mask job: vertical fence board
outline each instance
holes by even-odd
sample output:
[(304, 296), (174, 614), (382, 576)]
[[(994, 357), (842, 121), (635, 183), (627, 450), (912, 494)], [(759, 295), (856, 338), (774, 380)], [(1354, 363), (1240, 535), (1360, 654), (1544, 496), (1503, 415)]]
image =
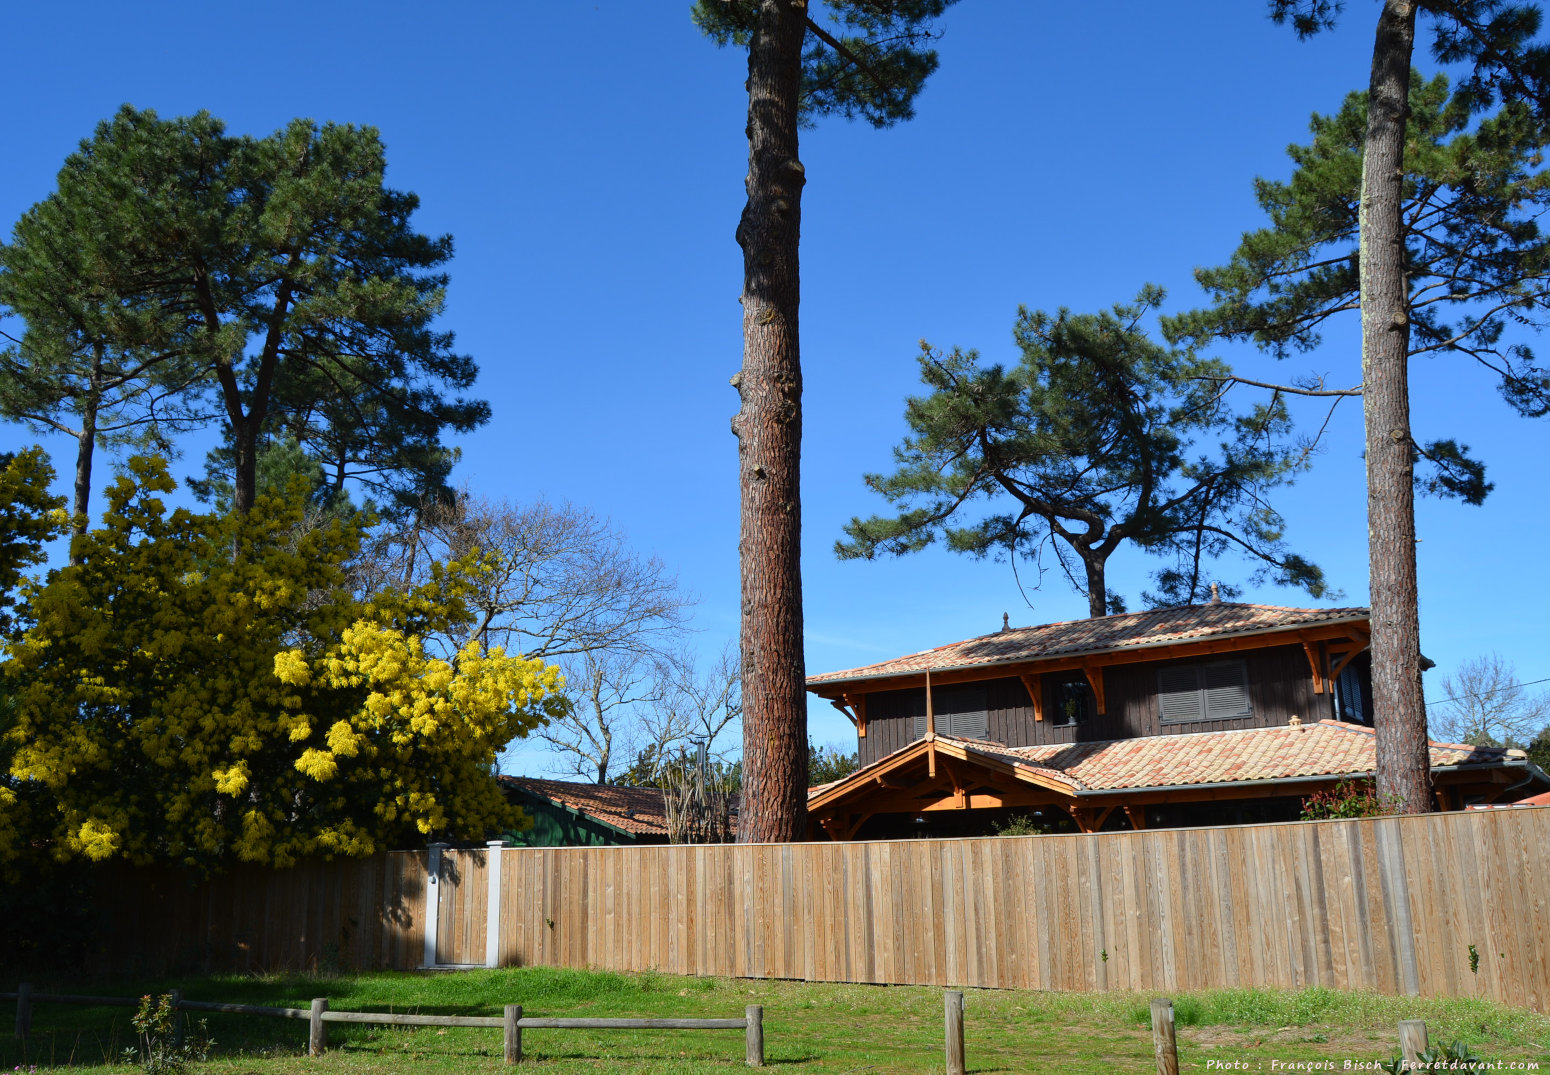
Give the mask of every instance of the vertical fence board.
[[(698, 974), (1073, 990), (1315, 985), (1430, 995), (1476, 995), (1550, 1011), (1550, 807), (1408, 817), (1103, 834), (775, 846), (508, 848), (500, 856), (502, 962)], [(103, 871), (103, 971), (279, 971), (338, 964), (342, 970), (420, 965), (427, 912), (427, 853), (394, 852), (367, 859), (309, 863), (285, 871), (243, 867), (208, 881), (148, 868)], [(482, 850), (447, 852), (440, 922), (444, 961), (483, 963), (491, 857)], [(1477, 971), (1468, 967), (1471, 943), (1480, 957)]]

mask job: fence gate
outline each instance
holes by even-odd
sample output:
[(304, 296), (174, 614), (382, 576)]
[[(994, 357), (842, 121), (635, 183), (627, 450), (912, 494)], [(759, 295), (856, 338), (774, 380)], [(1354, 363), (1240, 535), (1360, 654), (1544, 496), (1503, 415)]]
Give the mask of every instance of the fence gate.
[(424, 958), (425, 968), (459, 968), (495, 966), (498, 958), (499, 892), (499, 863), (500, 841), (492, 841), (485, 850), (454, 849), (444, 844), (430, 844)]

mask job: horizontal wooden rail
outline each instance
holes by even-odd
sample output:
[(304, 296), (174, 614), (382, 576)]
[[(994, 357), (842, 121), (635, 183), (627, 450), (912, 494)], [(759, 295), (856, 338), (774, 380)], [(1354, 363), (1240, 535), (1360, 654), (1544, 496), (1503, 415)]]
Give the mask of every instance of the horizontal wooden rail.
[(237, 1014), (245, 1014), (296, 1019), (308, 1019), (311, 1012), (307, 1009), (303, 1009), (180, 1000), (175, 1003), (174, 1007), (179, 1009)]
[[(501, 1028), (504, 1024), (502, 1017), (450, 1016), (344, 1011), (330, 1010), (322, 1012), (321, 1019), (326, 1022), (412, 1026), (430, 1026), (480, 1028)], [(303, 1012), (304, 1017), (309, 1013)]]
[(522, 1017), (518, 1025), (524, 1029), (696, 1029), (717, 1030), (746, 1029), (749, 1021), (745, 1018), (727, 1019), (626, 1018), (616, 1018)]
[[(507, 1063), (521, 1060), (521, 1030), (534, 1029), (713, 1030), (745, 1030), (747, 1039), (747, 1061), (750, 1066), (763, 1066), (762, 1006), (749, 1006), (743, 1018), (719, 1018), (522, 1017), (521, 1005), (506, 1005), (504, 1017), (432, 1015), (329, 1010), (327, 998), (315, 998), (308, 1009), (190, 1001), (173, 992), (174, 1009), (309, 1020), (308, 1055), (320, 1055), (326, 1046), (325, 1023), (503, 1029)], [(15, 992), (0, 992), (0, 999), (17, 1001), (17, 1037), (25, 1040), (30, 1034), (31, 1005), (39, 1002), (107, 1006), (137, 1006), (142, 998), (33, 993), (26, 982)]]

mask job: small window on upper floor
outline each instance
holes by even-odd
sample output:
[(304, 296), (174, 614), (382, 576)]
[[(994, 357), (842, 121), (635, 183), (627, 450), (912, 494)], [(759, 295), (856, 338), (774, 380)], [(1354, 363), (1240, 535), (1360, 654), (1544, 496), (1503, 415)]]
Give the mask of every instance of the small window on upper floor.
[(1165, 666), (1158, 670), (1159, 717), (1165, 723), (1245, 719), (1253, 715), (1245, 662), (1240, 659), (1203, 664)]
[(1091, 720), (1096, 708), (1092, 689), (1082, 672), (1059, 678), (1052, 677), (1047, 680), (1048, 686), (1047, 698), (1049, 719), (1054, 726), (1068, 726), (1084, 723)]

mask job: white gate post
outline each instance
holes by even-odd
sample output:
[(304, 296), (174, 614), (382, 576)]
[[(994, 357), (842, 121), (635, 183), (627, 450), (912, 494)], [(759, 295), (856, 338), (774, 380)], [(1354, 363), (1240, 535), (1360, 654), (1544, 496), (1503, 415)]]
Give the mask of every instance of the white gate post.
[(437, 964), (437, 948), (440, 898), (440, 880), (443, 850), (451, 846), (443, 842), (434, 842), (429, 845), (426, 903), (426, 917), (424, 931), (424, 947), (422, 969), (434, 968)]
[(505, 840), (487, 841), (487, 876), (488, 882), (487, 905), (487, 937), (485, 963), (486, 968), (497, 968), (500, 964), (500, 933), (501, 911), (501, 852), (505, 845)]

